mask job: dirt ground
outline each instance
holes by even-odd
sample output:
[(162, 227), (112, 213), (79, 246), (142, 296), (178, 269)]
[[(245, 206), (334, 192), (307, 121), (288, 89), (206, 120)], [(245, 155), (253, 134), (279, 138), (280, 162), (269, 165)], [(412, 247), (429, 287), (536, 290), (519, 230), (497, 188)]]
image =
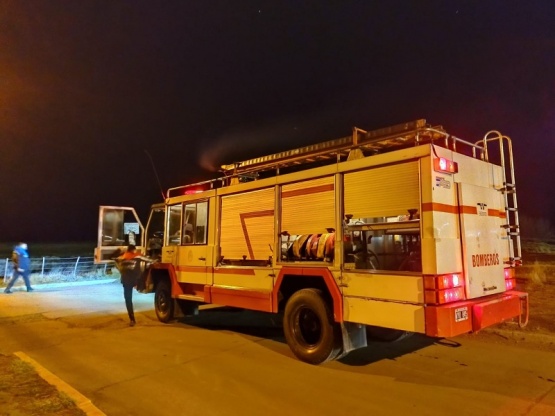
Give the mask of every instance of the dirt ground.
[(0, 394), (0, 416), (21, 416), (25, 415), (48, 416), (85, 416), (84, 412), (77, 407), (73, 401), (39, 376), (32, 366), (22, 361), (15, 355), (8, 356), (0, 354)]

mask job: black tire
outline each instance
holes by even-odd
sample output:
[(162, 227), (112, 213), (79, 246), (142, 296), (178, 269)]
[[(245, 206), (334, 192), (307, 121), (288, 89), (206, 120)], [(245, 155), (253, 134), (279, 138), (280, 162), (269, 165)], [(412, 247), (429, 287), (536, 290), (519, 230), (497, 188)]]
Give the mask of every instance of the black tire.
[(158, 318), (160, 322), (167, 323), (174, 319), (174, 301), (171, 296), (171, 292), (170, 283), (166, 280), (162, 280), (157, 284), (154, 297), (155, 311)]
[(367, 325), (366, 330), (367, 340), (370, 341), (391, 342), (395, 342), (400, 341), (409, 337), (414, 334), (411, 332), (395, 329), (381, 327), (369, 325)]
[(287, 343), (296, 357), (302, 361), (317, 365), (337, 357), (341, 350), (342, 344), (340, 325), (334, 322), (331, 308), (324, 298), (321, 290), (309, 288), (300, 290), (293, 294), (287, 302), (284, 315), (284, 332)]

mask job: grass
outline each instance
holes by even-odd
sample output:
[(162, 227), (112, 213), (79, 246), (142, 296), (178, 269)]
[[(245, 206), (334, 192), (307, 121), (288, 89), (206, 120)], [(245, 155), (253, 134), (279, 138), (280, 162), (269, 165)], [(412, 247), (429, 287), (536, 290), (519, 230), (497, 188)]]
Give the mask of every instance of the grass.
[(553, 280), (555, 273), (555, 266), (550, 265), (548, 264), (542, 263), (536, 260), (531, 266), (531, 270), (529, 274), (531, 282), (538, 285), (548, 284)]
[(31, 365), (12, 355), (8, 356), (0, 354), (0, 403), (1, 415), (70, 416), (85, 416), (86, 414), (74, 403), (72, 399), (41, 378)]
[(97, 280), (112, 279), (119, 278), (119, 274), (117, 271), (113, 273), (105, 273), (101, 271), (94, 272), (88, 273), (83, 273), (76, 275), (70, 272), (66, 273), (62, 273), (54, 271), (53, 272), (47, 273), (42, 276), (38, 275), (31, 275), (31, 280), (32, 284), (43, 284), (54, 283), (73, 282), (77, 282)]
[(532, 241), (523, 241), (523, 265), (517, 269), (517, 277), (526, 280), (531, 286), (538, 286), (555, 284), (555, 244), (550, 242)]
[[(41, 284), (78, 282), (99, 280), (112, 279), (120, 279), (120, 274), (114, 267), (113, 272), (105, 272), (99, 270), (95, 272), (87, 273), (83, 273), (75, 275), (69, 272), (60, 272), (52, 271), (41, 276), (40, 274), (32, 274), (30, 278), (31, 280), (31, 285)], [(24, 285), (22, 277), (15, 282), (15, 287)], [(7, 283), (0, 276), (0, 287), (4, 287)]]

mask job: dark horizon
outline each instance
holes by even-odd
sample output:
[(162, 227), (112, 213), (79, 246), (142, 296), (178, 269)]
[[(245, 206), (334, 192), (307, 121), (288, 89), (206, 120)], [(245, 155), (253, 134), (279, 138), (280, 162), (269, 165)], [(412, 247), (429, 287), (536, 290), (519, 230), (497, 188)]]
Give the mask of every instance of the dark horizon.
[(98, 205), (134, 206), (144, 222), (150, 205), (162, 199), (151, 158), (163, 189), (213, 178), (215, 166), (350, 135), (353, 125), (368, 130), (423, 118), (464, 139), (475, 142), (490, 130), (499, 130), (513, 139), (520, 216), (550, 220), (555, 210), (555, 186), (548, 173), (555, 153), (555, 4), (549, 1), (431, 2), (392, 1), (387, 3), (348, 1), (325, 4), (315, 1), (162, 2), (134, 1), (53, 0), (48, 2), (1, 2), (0, 39), (2, 43), (0, 137), (2, 142), (0, 190), (2, 194), (0, 241), (14, 244), (18, 241), (39, 242), (96, 241)]

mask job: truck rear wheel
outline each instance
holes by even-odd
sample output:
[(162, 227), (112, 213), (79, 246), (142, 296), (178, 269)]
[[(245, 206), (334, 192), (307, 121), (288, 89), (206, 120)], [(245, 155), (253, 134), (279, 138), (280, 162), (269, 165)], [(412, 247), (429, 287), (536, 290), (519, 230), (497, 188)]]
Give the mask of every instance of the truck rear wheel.
[(294, 355), (302, 361), (312, 364), (319, 364), (335, 358), (342, 349), (340, 325), (334, 322), (331, 308), (324, 298), (321, 290), (309, 288), (300, 290), (293, 294), (286, 304), (284, 316), (284, 333), (287, 342)]
[(171, 290), (169, 282), (167, 280), (163, 280), (158, 283), (156, 287), (154, 300), (155, 306), (155, 311), (158, 318), (160, 322), (167, 323), (174, 319), (174, 302), (171, 296)]

